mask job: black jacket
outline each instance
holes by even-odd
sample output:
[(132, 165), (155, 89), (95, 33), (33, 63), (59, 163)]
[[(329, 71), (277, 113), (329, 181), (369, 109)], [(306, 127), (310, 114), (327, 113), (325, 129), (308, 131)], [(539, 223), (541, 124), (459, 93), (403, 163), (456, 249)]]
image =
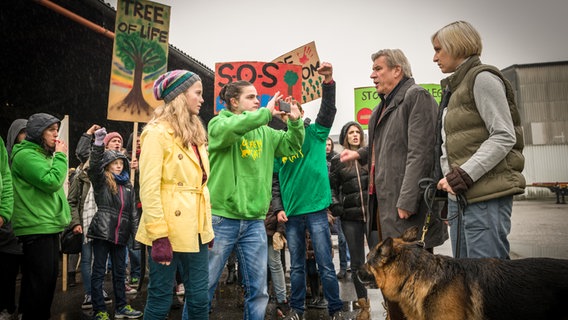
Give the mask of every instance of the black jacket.
[(365, 212), (368, 199), (368, 166), (361, 165), (360, 161), (355, 161), (351, 163), (344, 163), (340, 161), (340, 156), (336, 155), (331, 160), (330, 182), (332, 193), (332, 204), (330, 208), (334, 216), (340, 216), (342, 220), (361, 221), (365, 221)]
[(118, 190), (117, 194), (113, 194), (105, 180), (104, 167), (111, 162), (117, 159), (123, 159), (125, 164), (123, 171), (129, 172), (129, 168), (128, 161), (125, 155), (117, 151), (110, 150), (104, 151), (104, 146), (98, 146), (94, 145), (91, 152), (90, 161), (90, 167), (88, 173), (94, 192), (96, 204), (98, 209), (89, 227), (88, 234), (88, 238), (99, 239), (109, 241), (119, 245), (126, 245), (131, 236), (135, 236), (139, 223), (139, 219), (136, 213), (135, 194), (130, 180), (123, 185), (117, 184)]

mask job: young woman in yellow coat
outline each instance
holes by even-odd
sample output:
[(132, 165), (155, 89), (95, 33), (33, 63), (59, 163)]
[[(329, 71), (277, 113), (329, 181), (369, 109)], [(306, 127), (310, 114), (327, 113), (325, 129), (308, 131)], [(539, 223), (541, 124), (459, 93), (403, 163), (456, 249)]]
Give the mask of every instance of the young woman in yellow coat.
[(165, 104), (156, 108), (153, 119), (146, 125), (141, 136), (140, 173), (140, 195), (143, 211), (136, 240), (149, 246), (151, 258), (149, 262), (150, 269), (147, 301), (145, 309), (145, 319), (166, 319), (171, 303), (176, 270), (180, 272), (185, 288), (186, 306), (190, 319), (208, 319), (208, 244), (214, 237), (211, 219), (209, 192), (206, 185), (209, 174), (209, 163), (206, 148), (206, 133), (198, 115), (201, 106), (204, 101), (202, 97), (203, 89), (201, 80), (198, 75), (186, 70), (174, 70), (164, 74), (157, 79), (154, 85), (154, 95), (159, 100), (164, 100)]

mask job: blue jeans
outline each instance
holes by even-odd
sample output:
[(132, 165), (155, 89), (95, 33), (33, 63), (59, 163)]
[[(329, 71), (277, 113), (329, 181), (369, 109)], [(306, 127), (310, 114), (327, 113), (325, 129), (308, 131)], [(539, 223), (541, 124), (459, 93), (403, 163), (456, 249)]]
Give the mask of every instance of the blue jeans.
[(115, 308), (118, 310), (127, 304), (125, 290), (125, 276), (126, 266), (125, 245), (118, 245), (108, 241), (93, 238), (92, 243), (93, 255), (94, 259), (93, 263), (91, 281), (91, 292), (94, 315), (99, 311), (107, 311), (104, 300), (103, 293), (103, 284), (105, 275), (107, 260), (109, 256), (112, 263), (112, 275), (113, 289), (115, 300)]
[(340, 271), (346, 271), (351, 259), (347, 241), (343, 231), (342, 223), (341, 218), (337, 217), (335, 221), (336, 226), (337, 230), (338, 240), (338, 247), (340, 262)]
[(83, 243), (82, 247), (81, 256), (81, 260), (80, 264), (81, 274), (84, 290), (86, 295), (91, 295), (91, 281), (92, 263), (93, 259), (92, 240), (90, 240), (86, 243)]
[(134, 278), (138, 278), (139, 279), (141, 275), (141, 267), (140, 254), (141, 256), (140, 250), (136, 250), (128, 248), (127, 249), (127, 261), (129, 261), (130, 265), (130, 279)]
[[(151, 258), (149, 260), (149, 268), (150, 268), (147, 300), (144, 312), (144, 320), (162, 320), (167, 317), (172, 301), (172, 289), (175, 284), (176, 270), (180, 274), (185, 290), (185, 301), (182, 319), (208, 319), (208, 279), (209, 275), (208, 266), (208, 251), (207, 244), (200, 244), (200, 252), (173, 252), (173, 257), (170, 265), (164, 265), (157, 263)], [(151, 247), (148, 247), (149, 256), (151, 257)]]
[(280, 250), (274, 250), (273, 243), (273, 238), (269, 236), (268, 241), (268, 252), (267, 250), (268, 257), (268, 266), (270, 270), (273, 287), (278, 302), (281, 303), (286, 301), (286, 286), (284, 273), (281, 258), (281, 254)]
[[(507, 237), (511, 229), (511, 216), (512, 212), (513, 196), (507, 196), (499, 198), (467, 205), (463, 213), (463, 219), (461, 227), (460, 248), (459, 258), (476, 258), (491, 257), (505, 259), (509, 258), (510, 247)], [(457, 258), (456, 251), (458, 231), (458, 218), (450, 220), (450, 233), (453, 255)], [(449, 199), (448, 206), (448, 216), (452, 216), (458, 212), (458, 202)]]
[(342, 309), (342, 302), (339, 295), (339, 286), (332, 258), (332, 250), (331, 235), (326, 210), (321, 210), (316, 212), (302, 215), (289, 217), (286, 226), (287, 239), (290, 255), (291, 294), (290, 299), (290, 306), (298, 312), (303, 313), (305, 309), (304, 305), (306, 293), (306, 229), (309, 231), (323, 288), (325, 298), (328, 302), (328, 311), (330, 315)]
[(235, 220), (213, 215), (212, 222), (215, 235), (214, 244), (209, 253), (209, 302), (211, 303), (214, 297), (215, 290), (224, 267), (231, 252), (235, 247), (238, 256), (239, 270), (243, 277), (242, 282), (245, 288), (244, 319), (249, 320), (263, 320), (269, 298), (267, 290), (267, 236), (263, 220)]

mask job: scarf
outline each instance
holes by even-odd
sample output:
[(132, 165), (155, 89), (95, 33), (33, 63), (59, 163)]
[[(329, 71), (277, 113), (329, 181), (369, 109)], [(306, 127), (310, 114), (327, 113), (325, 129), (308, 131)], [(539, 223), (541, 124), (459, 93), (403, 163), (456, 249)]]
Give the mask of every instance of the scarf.
[(125, 185), (129, 180), (130, 179), (129, 174), (127, 171), (123, 171), (118, 175), (113, 173), (113, 175), (117, 184), (121, 185)]

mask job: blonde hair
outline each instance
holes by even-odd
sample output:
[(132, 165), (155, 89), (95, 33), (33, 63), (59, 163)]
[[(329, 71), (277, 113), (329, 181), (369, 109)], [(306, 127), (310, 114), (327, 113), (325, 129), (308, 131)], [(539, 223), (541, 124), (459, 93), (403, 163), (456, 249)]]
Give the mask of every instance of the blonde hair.
[(115, 180), (114, 176), (109, 170), (109, 166), (108, 164), (106, 168), (105, 166), (104, 174), (106, 182), (109, 187), (110, 191), (111, 189), (112, 194), (116, 194), (118, 193), (118, 189), (117, 184)]
[(203, 124), (198, 116), (189, 112), (187, 105), (187, 100), (184, 94), (179, 94), (175, 99), (156, 108), (154, 112), (154, 117), (150, 120), (149, 124), (153, 124), (161, 122), (165, 122), (169, 124), (174, 131), (174, 135), (182, 140), (183, 144), (189, 147), (194, 144), (197, 145), (201, 145), (207, 143), (207, 136)]
[(442, 49), (455, 58), (467, 58), (474, 55), (480, 56), (482, 52), (482, 42), (481, 37), (477, 30), (469, 23), (465, 21), (455, 21), (443, 27), (433, 34), (431, 38), (432, 44), (436, 38), (438, 40)]
[(412, 73), (410, 64), (408, 60), (404, 54), (401, 49), (383, 49), (375, 53), (371, 56), (373, 63), (378, 57), (384, 56), (386, 60), (386, 63), (389, 68), (393, 68), (397, 66), (400, 66), (403, 72), (404, 76), (409, 77), (407, 78), (412, 78)]

